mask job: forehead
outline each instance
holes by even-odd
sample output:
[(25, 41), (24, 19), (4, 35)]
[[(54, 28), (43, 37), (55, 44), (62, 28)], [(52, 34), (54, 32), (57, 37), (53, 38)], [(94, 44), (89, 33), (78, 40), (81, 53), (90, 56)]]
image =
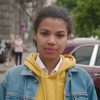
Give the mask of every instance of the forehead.
[(48, 27), (53, 27), (51, 28), (55, 27), (56, 28), (57, 27), (58, 28), (62, 27), (60, 28), (66, 28), (67, 24), (66, 23), (63, 19), (59, 18), (56, 18), (49, 17), (42, 19), (42, 21), (40, 23), (38, 28), (43, 27), (47, 28)]

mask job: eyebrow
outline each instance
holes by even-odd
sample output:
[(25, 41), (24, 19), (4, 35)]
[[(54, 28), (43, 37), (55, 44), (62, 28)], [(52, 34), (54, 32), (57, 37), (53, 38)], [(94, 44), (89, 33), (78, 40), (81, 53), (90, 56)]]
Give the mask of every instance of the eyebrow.
[(57, 33), (59, 34), (60, 33), (67, 33), (64, 31), (58, 31)]
[[(47, 32), (49, 32), (49, 30), (47, 29), (39, 29)], [(59, 31), (56, 33), (67, 33), (64, 31)]]
[(41, 29), (39, 30), (48, 31), (49, 33), (49, 30), (45, 29)]

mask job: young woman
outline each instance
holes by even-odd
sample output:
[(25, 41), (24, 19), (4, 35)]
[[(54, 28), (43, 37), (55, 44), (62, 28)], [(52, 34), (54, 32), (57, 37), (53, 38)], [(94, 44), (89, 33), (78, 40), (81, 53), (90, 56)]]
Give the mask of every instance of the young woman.
[(75, 59), (73, 56), (69, 55), (65, 55), (65, 56), (61, 55), (65, 47), (66, 42), (67, 44), (68, 37), (71, 33), (71, 23), (70, 18), (65, 8), (54, 6), (47, 6), (49, 7), (45, 7), (39, 11), (36, 17), (34, 24), (35, 33), (34, 38), (38, 50), (38, 54), (30, 54), (26, 60), (23, 65), (20, 65), (16, 67), (14, 67), (7, 71), (2, 80), (0, 84), (0, 100), (97, 100), (97, 98), (93, 82), (87, 72), (80, 68), (76, 66), (75, 65)]

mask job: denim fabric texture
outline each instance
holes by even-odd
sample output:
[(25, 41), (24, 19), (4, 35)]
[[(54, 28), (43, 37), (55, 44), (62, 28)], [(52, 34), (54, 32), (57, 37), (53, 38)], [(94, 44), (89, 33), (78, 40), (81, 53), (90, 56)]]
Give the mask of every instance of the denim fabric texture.
[[(39, 81), (35, 74), (33, 72), (23, 65), (18, 65), (20, 66), (14, 67), (12, 68), (7, 71), (2, 79), (0, 83), (0, 100), (35, 100), (35, 98), (39, 84)], [(87, 72), (80, 68), (75, 66), (75, 67), (72, 68), (67, 71), (66, 72), (66, 79), (64, 93), (64, 100), (97, 100), (96, 92), (95, 91), (94, 84), (91, 78)]]

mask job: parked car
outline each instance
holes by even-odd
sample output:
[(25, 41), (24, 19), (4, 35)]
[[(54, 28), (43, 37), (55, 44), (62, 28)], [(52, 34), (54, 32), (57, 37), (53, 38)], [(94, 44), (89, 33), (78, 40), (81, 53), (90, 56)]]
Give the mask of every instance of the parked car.
[(10, 43), (7, 43), (7, 41), (1, 38), (0, 39), (0, 63), (4, 63), (5, 62), (7, 58), (7, 54), (9, 49), (8, 44)]
[(64, 51), (63, 54), (69, 54), (69, 53), (73, 55), (76, 59), (76, 65), (85, 69), (90, 74), (93, 79), (95, 86), (97, 92), (98, 98), (100, 100), (100, 40), (93, 39), (89, 39), (85, 38), (81, 39), (80, 38), (78, 39), (73, 39), (68, 41), (67, 43)]

